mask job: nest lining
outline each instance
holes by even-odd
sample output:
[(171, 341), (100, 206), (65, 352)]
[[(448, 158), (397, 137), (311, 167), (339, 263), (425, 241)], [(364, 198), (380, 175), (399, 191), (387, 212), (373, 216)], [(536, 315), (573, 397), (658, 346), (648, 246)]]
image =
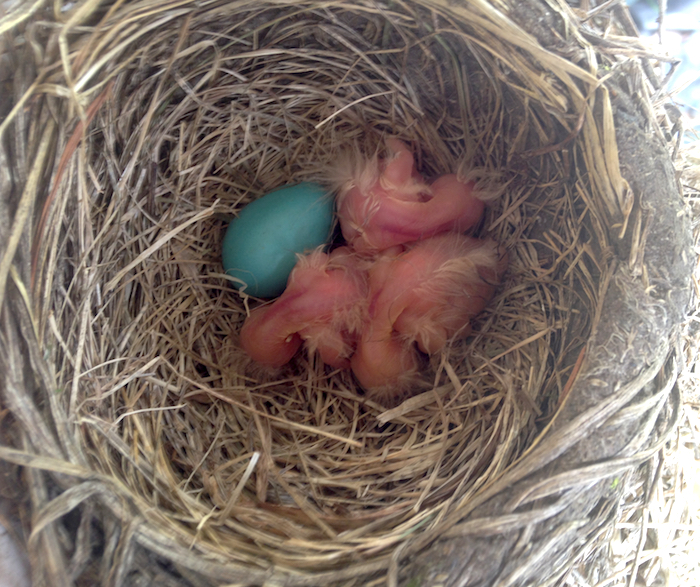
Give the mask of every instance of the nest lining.
[[(381, 561), (420, 532), (424, 542), (441, 535), (480, 502), (491, 484), (529, 447), (568, 393), (578, 359), (599, 314), (602, 284), (610, 280), (609, 225), (623, 234), (628, 230), (625, 183), (619, 175), (607, 92), (588, 71), (548, 53), (483, 2), (471, 2), (468, 18), (437, 3), (397, 3), (388, 8), (371, 3), (223, 3), (126, 5), (90, 16), (63, 57), (63, 69), (48, 69), (47, 103), (58, 114), (59, 163), (36, 242), (33, 287), (37, 330), (56, 373), (58, 422), (77, 463), (118, 482), (137, 512), (169, 540), (247, 569), (275, 566), (290, 572), (344, 569), (355, 561)], [(286, 183), (326, 180), (336, 158), (349, 147), (371, 155), (387, 136), (397, 136), (414, 147), (423, 174), (478, 173), (499, 190), (476, 234), (493, 236), (510, 250), (511, 264), (503, 285), (467, 340), (454, 340), (426, 369), (423, 392), (390, 411), (366, 399), (347, 372), (334, 372), (303, 354), (278, 373), (252, 369), (235, 339), (252, 300), (235, 292), (222, 274), (219, 251), (226, 220), (250, 201)], [(74, 94), (66, 83), (64, 71), (71, 71)]]

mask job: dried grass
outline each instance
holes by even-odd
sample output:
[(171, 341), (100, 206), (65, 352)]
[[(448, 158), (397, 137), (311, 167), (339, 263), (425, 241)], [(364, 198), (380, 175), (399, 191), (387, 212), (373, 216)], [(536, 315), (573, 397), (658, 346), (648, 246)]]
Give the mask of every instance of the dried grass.
[[(229, 553), (242, 562), (315, 570), (388, 551), (411, 533), (445, 517), (454, 503), (477, 494), (486, 481), (513, 460), (534, 435), (544, 395), (555, 396), (567, 373), (562, 371), (551, 381), (562, 354), (583, 344), (587, 325), (574, 338), (569, 333), (579, 276), (558, 282), (570, 259), (591, 263), (569, 218), (575, 214), (574, 196), (558, 182), (535, 198), (536, 182), (503, 170), (503, 152), (478, 161), (487, 170), (498, 170), (513, 186), (486, 218), (485, 229), (514, 252), (510, 277), (470, 340), (455, 342), (426, 372), (425, 393), (394, 416), (364, 398), (348, 374), (330, 372), (311, 357), (301, 356), (279, 374), (252, 371), (235, 341), (250, 301), (234, 292), (221, 274), (219, 254), (223, 224), (214, 215), (232, 216), (247, 202), (280, 185), (303, 180), (325, 181), (339, 153), (351, 145), (371, 154), (386, 134), (397, 134), (420, 149), (420, 168), (430, 175), (473, 166), (462, 147), (464, 104), (451, 104), (446, 80), (457, 75), (441, 42), (418, 25), (429, 13), (396, 15), (403, 38), (361, 6), (344, 5), (343, 12), (292, 8), (273, 13), (278, 25), (254, 11), (225, 26), (212, 26), (210, 13), (188, 19), (151, 37), (144, 50), (153, 73), (147, 77), (130, 60), (122, 61), (78, 163), (66, 169), (64, 182), (80, 192), (67, 237), (44, 238), (36, 290), (55, 291), (60, 270), (83, 278), (68, 282), (51, 304), (59, 347), (76, 350), (57, 354), (58, 386), (66, 390), (68, 418), (82, 425), (81, 444), (90, 467), (122, 480), (146, 502), (159, 497), (198, 544)], [(542, 215), (562, 218), (539, 242), (520, 238), (537, 217), (524, 210), (536, 206)], [(479, 111), (469, 113), (468, 126), (494, 143), (502, 129)], [(354, 18), (384, 35), (383, 43), (372, 52), (352, 28)], [(537, 245), (547, 249), (553, 260), (547, 268), (532, 267)], [(88, 58), (74, 75), (79, 87), (95, 66)], [(359, 45), (358, 50), (338, 52), (338, 43)], [(82, 248), (66, 258), (68, 239)], [(480, 58), (490, 64), (495, 58), (485, 52)], [(265, 35), (264, 43), (255, 44), (255, 34)]]
[[(0, 267), (0, 296), (11, 281), (28, 311), (22, 332), (39, 343), (28, 351), (45, 389), (46, 424), (26, 398), (26, 374), (8, 358), (7, 404), (20, 428), (31, 431), (31, 450), (1, 448), (0, 458), (30, 467), (36, 516), (29, 551), (53, 553), (42, 565), (46, 575), (124, 583), (134, 542), (213, 580), (263, 582), (271, 567), (297, 585), (347, 580), (381, 571), (395, 582), (400, 558), (443, 536), (465, 536), (476, 531), (464, 518), (504, 488), (524, 479), (576, 441), (575, 425), (551, 435), (552, 419), (566, 403), (615, 269), (610, 253), (612, 235), (629, 240), (631, 267), (643, 267), (644, 234), (627, 183), (620, 173), (609, 94), (595, 69), (614, 71), (621, 56), (645, 56), (641, 45), (611, 35), (592, 48), (585, 39), (593, 28), (572, 29), (560, 54), (546, 50), (491, 3), (480, 0), (448, 7), (446, 2), (201, 2), (83, 3), (61, 17), (22, 6), (0, 28), (25, 23), (24, 38), (40, 35), (44, 50), (36, 70), (16, 71), (19, 94), (0, 128), (5, 141), (10, 123), (26, 128), (32, 147), (23, 156), (27, 171)], [(390, 410), (367, 400), (347, 372), (330, 371), (313, 358), (301, 354), (288, 367), (273, 373), (253, 368), (237, 345), (237, 334), (253, 300), (235, 292), (223, 274), (218, 255), (226, 221), (250, 201), (283, 184), (308, 180), (326, 182), (337, 155), (350, 146), (371, 155), (390, 134), (413, 145), (424, 174), (474, 173), (508, 188), (492, 203), (478, 232), (507, 245), (512, 260), (506, 280), (467, 340), (456, 340), (426, 367), (421, 393)], [(110, 572), (89, 559), (78, 536), (70, 564), (61, 555), (53, 521), (98, 496), (120, 523), (105, 526), (105, 558), (116, 561)], [(650, 458), (642, 449), (649, 430), (639, 438), (639, 454), (536, 487), (522, 503), (534, 503), (564, 488), (609, 476)], [(599, 409), (599, 422), (615, 414), (665, 363), (663, 348), (658, 363)], [(38, 470), (53, 471), (65, 491), (52, 498)], [(661, 410), (669, 391), (663, 383), (644, 409)], [(15, 252), (32, 245), (32, 262), (14, 266)], [(550, 3), (574, 23), (578, 18), (565, 3)], [(489, 530), (525, 523), (517, 514)], [(38, 217), (31, 244), (24, 228)], [(529, 519), (546, 519), (552, 512), (534, 510)], [(8, 333), (5, 347), (20, 346)]]
[[(683, 360), (678, 380), (683, 400), (682, 412), (677, 426), (668, 442), (649, 465), (647, 478), (630, 484), (623, 497), (623, 505), (611, 541), (611, 569), (608, 575), (595, 583), (596, 587), (623, 585), (700, 585), (700, 565), (697, 555), (700, 548), (700, 428), (700, 388), (697, 374), (700, 366), (700, 339), (698, 328), (700, 307), (698, 283), (700, 274), (697, 265), (693, 275), (694, 299), (680, 342)], [(691, 211), (695, 247), (698, 251), (700, 240), (700, 182), (698, 176), (700, 161), (696, 155), (700, 143), (693, 142), (679, 150), (676, 165), (681, 175), (686, 200)], [(588, 584), (580, 579), (571, 586)]]
[[(579, 567), (572, 571), (564, 584), (568, 587), (611, 587), (635, 585), (649, 587), (665, 585), (700, 585), (700, 566), (698, 562), (700, 511), (700, 419), (697, 412), (700, 407), (700, 391), (697, 374), (700, 368), (700, 338), (698, 331), (700, 304), (700, 265), (696, 264), (693, 274), (693, 297), (690, 310), (678, 341), (681, 361), (678, 383), (682, 400), (682, 409), (677, 424), (668, 440), (643, 470), (626, 486), (614, 524), (606, 530), (609, 544), (605, 551), (605, 564), (593, 557), (583, 556)], [(696, 253), (700, 250), (700, 143), (690, 135), (690, 142), (681, 145), (685, 123), (684, 118), (676, 114), (676, 142), (670, 146), (692, 222), (693, 240)], [(655, 55), (662, 64), (670, 60), (669, 56)], [(676, 111), (670, 106), (671, 114)]]

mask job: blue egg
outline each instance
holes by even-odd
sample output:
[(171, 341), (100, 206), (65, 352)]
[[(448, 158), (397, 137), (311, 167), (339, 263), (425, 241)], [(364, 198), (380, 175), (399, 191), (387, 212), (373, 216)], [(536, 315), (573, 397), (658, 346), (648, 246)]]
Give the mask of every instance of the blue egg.
[(334, 198), (325, 188), (313, 183), (302, 183), (297, 185), (282, 187), (248, 204), (230, 224), (224, 237), (222, 255), (225, 272), (244, 283), (234, 283), (241, 290), (245, 284), (245, 293), (259, 298), (271, 298), (279, 296), (285, 289), (288, 277), (296, 263), (296, 255), (310, 251), (329, 241), (334, 224)]

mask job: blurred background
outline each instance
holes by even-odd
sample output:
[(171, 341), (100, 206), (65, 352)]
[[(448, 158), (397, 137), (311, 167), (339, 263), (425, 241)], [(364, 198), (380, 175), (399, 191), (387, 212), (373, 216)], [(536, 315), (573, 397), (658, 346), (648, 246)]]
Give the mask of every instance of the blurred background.
[[(663, 51), (680, 60), (671, 78), (669, 88), (677, 104), (686, 114), (695, 132), (700, 131), (700, 0), (628, 0), (628, 5), (641, 36), (648, 38), (652, 44), (661, 45)], [(667, 74), (672, 69), (669, 65)]]

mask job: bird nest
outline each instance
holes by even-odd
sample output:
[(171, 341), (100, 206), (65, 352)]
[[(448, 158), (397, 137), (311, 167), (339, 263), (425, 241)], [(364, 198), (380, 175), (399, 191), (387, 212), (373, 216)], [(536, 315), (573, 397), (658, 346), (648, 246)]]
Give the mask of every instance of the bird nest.
[[(690, 298), (690, 236), (667, 145), (674, 129), (666, 111), (657, 107), (659, 85), (651, 58), (629, 34), (631, 22), (620, 7), (569, 6), (560, 0), (345, 2), (144, 1), (68, 5), (19, 4), (2, 22), (4, 87), (0, 187), (5, 250), (0, 265), (3, 460), (16, 466), (17, 486), (25, 488), (25, 526), (37, 584), (174, 585), (545, 585), (560, 581), (575, 562), (601, 551), (625, 482), (656, 452), (674, 423), (676, 403), (672, 336)], [(495, 239), (509, 250), (510, 269), (467, 339), (456, 339), (426, 363), (419, 393), (390, 408), (369, 400), (348, 371), (331, 369), (303, 352), (279, 372), (253, 369), (238, 345), (238, 333), (255, 300), (234, 290), (220, 263), (223, 229), (245, 204), (286, 183), (326, 180), (340, 154), (350, 147), (371, 156), (391, 136), (410, 144), (422, 174), (476, 176), (493, 196), (475, 235)]]

